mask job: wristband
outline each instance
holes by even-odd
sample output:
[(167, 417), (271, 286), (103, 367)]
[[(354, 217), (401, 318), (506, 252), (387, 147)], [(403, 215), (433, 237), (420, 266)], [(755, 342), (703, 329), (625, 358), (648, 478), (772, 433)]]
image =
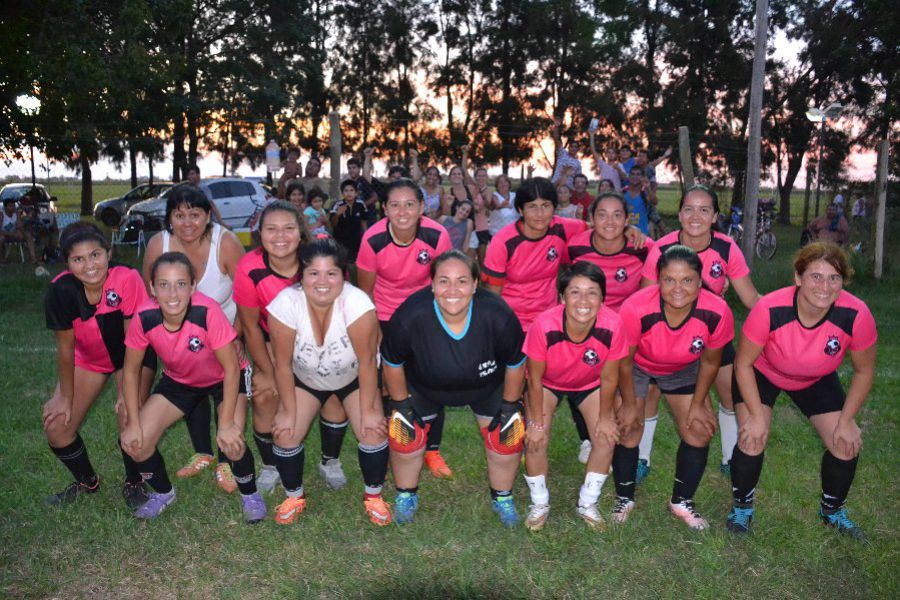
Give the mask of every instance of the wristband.
[(526, 420), (526, 424), (528, 428), (532, 428), (538, 431), (543, 431), (545, 430), (545, 426), (543, 424), (539, 424), (535, 422), (530, 420)]

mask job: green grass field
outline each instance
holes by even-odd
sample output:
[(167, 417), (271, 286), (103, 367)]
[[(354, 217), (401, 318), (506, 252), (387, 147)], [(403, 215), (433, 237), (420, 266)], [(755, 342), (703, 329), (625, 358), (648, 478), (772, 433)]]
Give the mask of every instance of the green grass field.
[[(872, 540), (868, 546), (840, 537), (817, 522), (821, 444), (804, 418), (784, 397), (778, 404), (759, 491), (753, 535), (739, 540), (725, 532), (724, 521), (730, 502), (730, 482), (718, 473), (719, 439), (714, 437), (709, 467), (696, 497), (698, 508), (713, 524), (708, 533), (694, 533), (666, 513), (678, 438), (670, 417), (664, 412), (657, 432), (651, 477), (638, 489), (638, 506), (627, 525), (598, 534), (587, 529), (573, 511), (584, 467), (576, 461), (577, 439), (566, 407), (561, 407), (550, 450), (552, 511), (547, 527), (539, 534), (503, 529), (490, 509), (483, 447), (472, 418), (466, 411), (449, 411), (442, 449), (457, 478), (442, 482), (423, 474), (420, 510), (413, 526), (379, 529), (369, 524), (362, 510), (362, 486), (352, 434), (347, 437), (342, 458), (350, 483), (343, 491), (327, 491), (317, 471), (318, 431), (310, 433), (306, 471), (308, 507), (296, 525), (282, 528), (270, 520), (254, 526), (243, 524), (238, 500), (217, 490), (211, 476), (176, 482), (179, 499), (160, 519), (146, 524), (133, 519), (120, 498), (121, 461), (116, 444), (113, 384), (104, 392), (81, 429), (92, 459), (103, 480), (102, 492), (63, 510), (47, 510), (42, 498), (68, 484), (68, 474), (49, 451), (40, 426), (41, 406), (55, 386), (54, 340), (44, 327), (41, 297), (49, 280), (35, 278), (29, 266), (0, 267), (0, 373), (0, 419), (6, 425), (0, 438), (0, 515), (0, 595), (5, 597), (398, 598), (647, 598), (898, 598), (899, 530), (894, 524), (900, 500), (897, 436), (900, 384), (900, 317), (896, 309), (900, 280), (896, 276), (877, 284), (863, 275), (849, 289), (870, 303), (881, 333), (876, 384), (859, 417), (865, 444), (848, 506)], [(797, 228), (777, 228), (782, 246), (772, 263), (756, 263), (754, 279), (763, 292), (789, 282), (789, 259), (799, 237)], [(178, 423), (160, 444), (171, 474), (191, 453), (184, 426)], [(528, 490), (520, 476), (514, 489), (520, 513), (527, 509)], [(614, 489), (610, 480), (600, 504), (605, 514), (611, 509)], [(118, 258), (134, 262), (130, 248)], [(281, 499), (280, 490), (269, 500), (270, 508)], [(735, 309), (739, 323), (747, 311)]]

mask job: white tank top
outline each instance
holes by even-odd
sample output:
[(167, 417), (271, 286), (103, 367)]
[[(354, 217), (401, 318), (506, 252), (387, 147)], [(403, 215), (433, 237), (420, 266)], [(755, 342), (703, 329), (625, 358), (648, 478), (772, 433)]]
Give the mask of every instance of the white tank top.
[[(211, 233), (211, 245), (203, 276), (197, 284), (196, 290), (217, 301), (232, 325), (235, 321), (237, 312), (236, 305), (233, 299), (233, 281), (228, 275), (220, 270), (218, 257), (222, 236), (226, 230), (217, 223), (213, 223)], [(163, 230), (162, 250), (164, 254), (169, 251), (170, 232)]]
[(14, 211), (12, 215), (8, 215), (5, 211), (0, 210), (0, 213), (2, 213), (2, 225), (0, 225), (0, 229), (4, 232), (9, 233), (15, 232), (16, 228), (18, 215), (18, 211)]

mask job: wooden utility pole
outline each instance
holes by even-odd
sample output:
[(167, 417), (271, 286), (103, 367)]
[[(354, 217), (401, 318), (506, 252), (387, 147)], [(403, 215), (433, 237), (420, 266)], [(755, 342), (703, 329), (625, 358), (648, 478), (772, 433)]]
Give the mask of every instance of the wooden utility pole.
[(806, 178), (803, 208), (803, 220), (802, 224), (804, 228), (807, 226), (809, 219), (809, 215), (811, 196), (812, 173), (809, 166), (809, 162), (807, 159), (806, 174)]
[(688, 127), (684, 126), (680, 126), (678, 131), (679, 149), (679, 156), (683, 181), (686, 190), (694, 185), (694, 174), (690, 144)]
[(756, 0), (755, 37), (754, 56), (750, 94), (748, 149), (748, 155), (745, 184), (744, 221), (744, 234), (742, 238), (742, 249), (748, 265), (752, 266), (756, 241), (757, 221), (757, 212), (760, 178), (761, 116), (764, 84), (768, 14), (768, 0)]
[(889, 146), (888, 140), (884, 140), (879, 143), (878, 152), (878, 167), (876, 183), (876, 218), (875, 241), (875, 262), (874, 275), (877, 281), (881, 279), (883, 272), (884, 237), (886, 210)]
[(335, 202), (340, 196), (341, 159), (342, 153), (342, 139), (340, 125), (340, 114), (336, 111), (329, 112), (330, 134), (330, 175), (331, 179), (330, 183), (329, 194), (331, 202)]

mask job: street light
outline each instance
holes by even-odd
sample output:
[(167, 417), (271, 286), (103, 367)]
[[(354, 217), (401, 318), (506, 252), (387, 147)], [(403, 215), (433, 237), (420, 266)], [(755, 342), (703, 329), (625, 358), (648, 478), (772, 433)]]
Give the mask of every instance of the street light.
[(809, 121), (820, 124), (819, 143), (817, 169), (816, 195), (815, 212), (816, 216), (819, 217), (820, 201), (820, 186), (822, 166), (821, 167), (824, 141), (824, 135), (826, 123), (829, 119), (833, 121), (839, 118), (843, 110), (843, 106), (839, 103), (832, 103), (823, 110), (815, 107), (810, 108), (806, 113), (806, 117)]
[[(26, 116), (30, 118), (37, 114), (40, 108), (40, 100), (35, 96), (28, 94), (24, 94), (17, 97), (15, 102), (20, 111)], [(30, 155), (32, 182), (32, 187), (36, 186), (35, 166), (34, 159), (33, 137), (30, 133), (28, 139), (29, 141)]]

